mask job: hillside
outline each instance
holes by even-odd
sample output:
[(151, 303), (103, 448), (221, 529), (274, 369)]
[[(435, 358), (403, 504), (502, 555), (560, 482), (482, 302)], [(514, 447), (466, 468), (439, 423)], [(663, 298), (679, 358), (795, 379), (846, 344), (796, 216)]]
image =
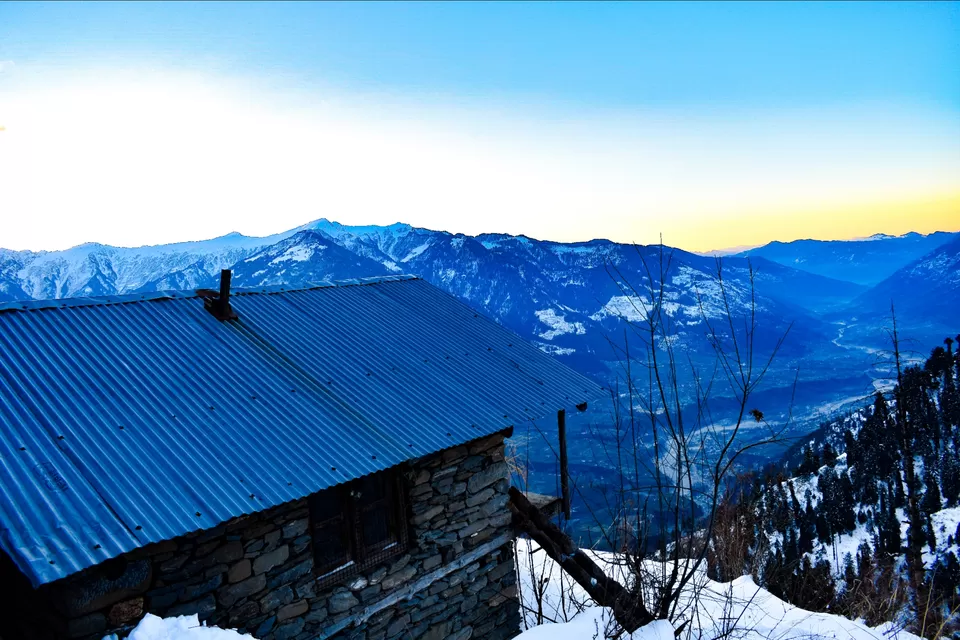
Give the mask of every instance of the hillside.
[(824, 276), (872, 287), (894, 274), (897, 270), (924, 256), (943, 244), (960, 237), (960, 233), (936, 232), (928, 235), (909, 233), (902, 236), (888, 236), (880, 234), (859, 240), (826, 241), (805, 239), (788, 242), (775, 241), (762, 246), (737, 253), (739, 257), (757, 256), (788, 266)]
[[(765, 588), (798, 606), (812, 610), (837, 612), (848, 617), (863, 617), (871, 624), (910, 618), (929, 621), (916, 628), (927, 638), (940, 626), (960, 630), (960, 620), (955, 616), (960, 600), (960, 410), (960, 359), (949, 338), (944, 347), (935, 347), (924, 364), (907, 367), (889, 397), (877, 393), (871, 405), (827, 423), (799, 445), (785, 460), (787, 472), (771, 471), (744, 496), (736, 510), (753, 520), (748, 568)], [(736, 564), (725, 567), (724, 556), (718, 552), (713, 570), (719, 575), (738, 571)]]
[(953, 326), (960, 311), (960, 235), (898, 270), (878, 284), (854, 299), (849, 308), (851, 313), (856, 313), (860, 320), (874, 318), (889, 314), (890, 304), (894, 302), (898, 315), (911, 318), (923, 318), (923, 325), (916, 328), (924, 331), (915, 338), (929, 340)]

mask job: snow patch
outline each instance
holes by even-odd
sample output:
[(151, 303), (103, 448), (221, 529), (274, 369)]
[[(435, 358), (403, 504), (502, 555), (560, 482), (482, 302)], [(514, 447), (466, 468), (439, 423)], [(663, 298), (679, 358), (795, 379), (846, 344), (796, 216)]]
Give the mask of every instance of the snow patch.
[(538, 342), (534, 342), (536, 347), (543, 352), (552, 355), (569, 355), (575, 353), (575, 348), (566, 348), (551, 344)]
[[(786, 603), (755, 584), (750, 576), (744, 576), (727, 583), (718, 583), (707, 578), (704, 571), (699, 571), (681, 599), (678, 611), (683, 611), (686, 624), (681, 638), (735, 638), (739, 640), (828, 640), (876, 640), (880, 638), (903, 640), (920, 640), (918, 636), (899, 630), (889, 623), (874, 628), (831, 614), (810, 612)], [(516, 540), (520, 596), (526, 606), (519, 640), (587, 640), (606, 637), (603, 630), (614, 619), (609, 609), (599, 607), (540, 549), (528, 540)], [(674, 637), (673, 625), (665, 621), (657, 621), (619, 638), (637, 640), (668, 640)], [(612, 576), (625, 571), (624, 564), (611, 553), (587, 551)], [(538, 607), (534, 597), (535, 585), (544, 590), (542, 609)], [(537, 610), (542, 610), (545, 618), (559, 622), (537, 625)], [(577, 607), (582, 601), (588, 603), (581, 612)], [(696, 590), (700, 596), (694, 601), (692, 597)], [(662, 566), (655, 562), (650, 571)]]
[(406, 263), (420, 255), (430, 246), (430, 242), (426, 242), (411, 250), (405, 257), (400, 260), (400, 262)]
[(270, 261), (271, 266), (287, 261), (294, 262), (303, 262), (308, 260), (315, 254), (315, 249), (321, 251), (327, 248), (327, 245), (318, 244), (311, 247), (299, 245), (288, 248), (284, 253)]
[(564, 315), (557, 314), (555, 310), (551, 309), (534, 311), (539, 321), (549, 327), (548, 331), (538, 334), (542, 339), (551, 340), (560, 335), (570, 334), (581, 335), (586, 333), (584, 325), (579, 322), (567, 322)]
[[(201, 623), (197, 615), (162, 618), (148, 612), (128, 636), (128, 640), (256, 640), (253, 636), (246, 634), (241, 634), (235, 630), (216, 627), (208, 627)], [(118, 636), (113, 635), (104, 637), (104, 640), (115, 640)]]
[(651, 306), (651, 302), (638, 296), (614, 296), (598, 311), (589, 317), (595, 321), (600, 321), (608, 317), (616, 317), (625, 319), (632, 322), (641, 322), (647, 318), (647, 313)]

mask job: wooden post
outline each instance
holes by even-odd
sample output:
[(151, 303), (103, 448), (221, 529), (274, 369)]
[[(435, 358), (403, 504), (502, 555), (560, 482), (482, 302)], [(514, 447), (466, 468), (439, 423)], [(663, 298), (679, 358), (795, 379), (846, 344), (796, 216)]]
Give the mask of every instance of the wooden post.
[(561, 500), (562, 510), (566, 519), (569, 520), (571, 516), (571, 503), (569, 487), (566, 431), (565, 410), (560, 408), (557, 415), (558, 419), (559, 449), (560, 481), (561, 491)]

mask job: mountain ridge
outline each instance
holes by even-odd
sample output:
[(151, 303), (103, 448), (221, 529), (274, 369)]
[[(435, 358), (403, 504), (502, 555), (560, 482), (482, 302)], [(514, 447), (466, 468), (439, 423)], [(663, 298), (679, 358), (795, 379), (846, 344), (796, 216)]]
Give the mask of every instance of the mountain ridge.
[[(463, 300), (543, 349), (590, 375), (608, 378), (617, 370), (615, 343), (623, 340), (624, 330), (643, 320), (651, 308), (650, 287), (664, 286), (663, 312), (675, 328), (679, 344), (692, 362), (704, 364), (713, 356), (705, 323), (721, 316), (725, 303), (741, 314), (752, 304), (749, 294), (751, 282), (756, 286), (757, 343), (770, 348), (789, 327), (790, 334), (770, 380), (772, 387), (786, 388), (794, 381), (790, 369), (803, 365), (805, 383), (818, 390), (808, 400), (834, 402), (861, 392), (850, 387), (868, 371), (867, 354), (883, 336), (879, 328), (886, 319), (879, 305), (867, 322), (854, 316), (849, 305), (869, 292), (868, 286), (801, 269), (758, 255), (715, 258), (668, 247), (617, 243), (604, 239), (565, 243), (492, 232), (475, 236), (426, 229), (406, 224), (352, 226), (321, 218), (278, 234), (257, 238), (234, 232), (206, 240), (131, 248), (89, 243), (58, 252), (0, 251), (0, 300), (99, 296), (152, 290), (215, 288), (220, 269), (233, 268), (235, 286), (248, 287), (407, 273), (417, 275)], [(727, 300), (722, 300), (716, 279), (718, 264), (722, 264)], [(903, 327), (921, 324), (906, 308)], [(826, 380), (845, 380), (825, 397)], [(660, 260), (670, 265), (660, 274)], [(874, 247), (889, 240), (867, 241)]]

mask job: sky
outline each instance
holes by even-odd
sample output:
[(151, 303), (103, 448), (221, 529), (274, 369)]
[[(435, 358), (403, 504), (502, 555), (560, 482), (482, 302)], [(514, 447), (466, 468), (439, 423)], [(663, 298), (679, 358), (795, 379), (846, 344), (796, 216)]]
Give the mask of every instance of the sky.
[(81, 3), (0, 3), (0, 248), (61, 249), (91, 240), (125, 247), (208, 238), (232, 232), (266, 236), (323, 217), (347, 224), (407, 224), (462, 233), (503, 232), (561, 241), (607, 238), (623, 242), (658, 242), (698, 251), (801, 238), (836, 239), (960, 227), (960, 3), (874, 3), (429, 3)]

